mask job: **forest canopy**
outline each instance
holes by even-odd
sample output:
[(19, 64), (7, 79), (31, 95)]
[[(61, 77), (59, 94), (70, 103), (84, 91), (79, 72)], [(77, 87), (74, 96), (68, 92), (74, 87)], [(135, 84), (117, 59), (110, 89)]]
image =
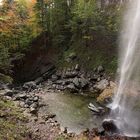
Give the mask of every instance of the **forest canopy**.
[[(0, 73), (8, 75), (11, 75), (11, 70), (13, 66), (12, 61), (16, 59), (20, 59), (24, 56), (25, 52), (29, 49), (32, 42), (34, 40), (39, 36), (42, 35), (44, 39), (41, 46), (46, 48), (49, 43), (50, 47), (62, 48), (62, 50), (66, 50), (71, 46), (75, 46), (75, 43), (78, 47), (78, 42), (82, 42), (82, 45), (87, 47), (92, 46), (98, 40), (102, 40), (103, 37), (107, 41), (111, 44), (115, 45), (116, 37), (118, 33), (120, 21), (120, 14), (122, 7), (120, 4), (111, 4), (106, 7), (105, 3), (100, 3), (100, 0), (2, 0), (0, 6), (0, 67)], [(46, 37), (48, 38), (46, 43)]]

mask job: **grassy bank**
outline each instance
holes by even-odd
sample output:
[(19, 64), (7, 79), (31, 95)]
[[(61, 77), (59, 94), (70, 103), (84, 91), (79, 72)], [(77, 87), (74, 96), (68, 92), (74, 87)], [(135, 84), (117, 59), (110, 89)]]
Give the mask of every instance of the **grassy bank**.
[(25, 121), (27, 121), (26, 119), (18, 108), (10, 101), (8, 101), (5, 99), (1, 97), (0, 98), (0, 140), (21, 140), (25, 138), (26, 132), (27, 131), (25, 125), (24, 126)]

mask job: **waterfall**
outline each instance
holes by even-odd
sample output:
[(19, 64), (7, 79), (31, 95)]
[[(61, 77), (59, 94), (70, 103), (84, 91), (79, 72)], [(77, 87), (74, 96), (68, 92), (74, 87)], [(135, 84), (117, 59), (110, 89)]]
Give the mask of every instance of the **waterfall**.
[(119, 81), (117, 91), (115, 94), (113, 102), (111, 105), (112, 110), (110, 115), (111, 119), (115, 120), (116, 124), (116, 125), (122, 134), (129, 136), (135, 136), (140, 135), (140, 0), (132, 0), (134, 1), (130, 1), (127, 7), (127, 9), (124, 15), (121, 34), (120, 36), (119, 61)]

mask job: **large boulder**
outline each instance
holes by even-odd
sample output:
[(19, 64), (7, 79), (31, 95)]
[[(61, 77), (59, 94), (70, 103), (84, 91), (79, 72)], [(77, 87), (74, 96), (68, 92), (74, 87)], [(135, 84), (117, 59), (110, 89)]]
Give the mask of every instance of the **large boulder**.
[(109, 119), (105, 119), (102, 124), (103, 127), (105, 131), (113, 134), (115, 133), (119, 133), (119, 130), (116, 125), (117, 122), (113, 121), (115, 120)]
[(103, 91), (97, 98), (97, 102), (105, 104), (111, 101), (112, 97), (114, 94), (117, 86), (116, 85), (114, 82), (110, 81), (110, 85), (105, 89)]

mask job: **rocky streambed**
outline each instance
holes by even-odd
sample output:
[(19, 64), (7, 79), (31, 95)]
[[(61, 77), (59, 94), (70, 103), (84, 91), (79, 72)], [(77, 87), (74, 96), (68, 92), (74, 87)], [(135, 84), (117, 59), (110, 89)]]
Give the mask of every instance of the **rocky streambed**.
[[(40, 77), (34, 81), (27, 82), (22, 85), (17, 87), (13, 86), (2, 86), (1, 89), (0, 95), (7, 99), (15, 103), (22, 111), (24, 115), (28, 117), (29, 121), (28, 120), (27, 126), (30, 131), (29, 139), (42, 140), (54, 140), (61, 139), (80, 140), (85, 138), (88, 140), (128, 140), (128, 138), (120, 136), (112, 136), (105, 132), (105, 131), (102, 127), (102, 122), (105, 116), (104, 114), (96, 113), (101, 109), (95, 107), (99, 105), (95, 103), (97, 101), (106, 104), (110, 101), (115, 84), (106, 77), (105, 74), (104, 68), (101, 66), (95, 69), (93, 73), (88, 74), (79, 69), (81, 68), (77, 65), (72, 69), (68, 69), (61, 72), (57, 72), (47, 79), (48, 80), (39, 81)], [(98, 97), (96, 101), (95, 97)], [(90, 104), (90, 109), (88, 108)]]

